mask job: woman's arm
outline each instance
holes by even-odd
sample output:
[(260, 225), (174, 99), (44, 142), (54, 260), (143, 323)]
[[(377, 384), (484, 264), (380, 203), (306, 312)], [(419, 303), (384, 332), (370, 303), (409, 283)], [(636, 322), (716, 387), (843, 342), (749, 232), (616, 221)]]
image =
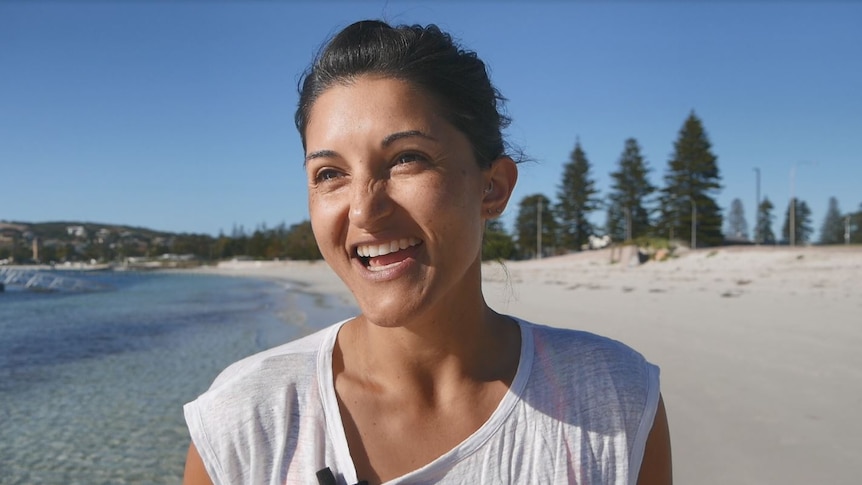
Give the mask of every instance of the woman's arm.
[(672, 485), (672, 466), (670, 437), (667, 417), (662, 397), (660, 396), (653, 425), (647, 439), (643, 459), (638, 478), (637, 485)]
[(190, 444), (187, 456), (183, 481), (183, 485), (213, 485), (213, 484), (193, 443)]

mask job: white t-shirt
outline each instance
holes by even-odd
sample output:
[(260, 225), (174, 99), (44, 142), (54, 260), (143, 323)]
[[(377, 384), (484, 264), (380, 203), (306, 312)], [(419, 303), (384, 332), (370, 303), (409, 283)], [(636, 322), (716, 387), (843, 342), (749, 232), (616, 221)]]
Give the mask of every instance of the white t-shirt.
[[(488, 421), (459, 445), (423, 467), (386, 483), (395, 484), (455, 483), (474, 484), (635, 484), (659, 398), (659, 370), (635, 351), (619, 342), (589, 333), (537, 325), (519, 320), (522, 339), (518, 370), (510, 388)], [(339, 484), (350, 485), (359, 482), (349, 451), (334, 390), (331, 358), (341, 322), (309, 336), (241, 360), (221, 373), (207, 392), (183, 407), (190, 434), (214, 484), (317, 484), (316, 472), (329, 466)]]

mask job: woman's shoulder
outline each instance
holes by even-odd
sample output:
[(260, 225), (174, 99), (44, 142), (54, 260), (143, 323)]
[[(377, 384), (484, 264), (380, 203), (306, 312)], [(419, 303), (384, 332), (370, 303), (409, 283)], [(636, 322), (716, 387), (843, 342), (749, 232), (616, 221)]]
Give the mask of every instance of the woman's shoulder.
[(624, 343), (606, 336), (584, 331), (557, 327), (529, 322), (524, 320), (519, 320), (522, 326), (531, 330), (537, 349), (542, 350), (542, 354), (579, 360), (583, 360), (586, 356), (599, 357), (615, 360), (633, 361), (639, 363), (646, 362), (641, 353)]
[[(342, 322), (310, 335), (248, 357), (232, 364), (219, 375), (208, 390), (184, 406), (184, 413), (191, 437), (203, 461), (208, 464), (208, 471), (221, 477), (221, 484), (236, 481), (236, 475), (230, 474), (237, 470), (258, 477), (261, 472), (252, 470), (251, 462), (277, 464), (276, 450), (271, 443), (282, 442), (287, 437), (296, 438), (300, 425), (306, 429), (319, 429), (324, 420), (318, 371), (321, 354), (329, 348)], [(290, 446), (298, 446), (292, 440)]]
[[(558, 431), (577, 442), (588, 441), (593, 447), (606, 447), (610, 438), (614, 444), (605, 452), (616, 453), (620, 460), (632, 460), (628, 465), (638, 470), (645, 443), (657, 411), (660, 394), (659, 369), (631, 347), (614, 339), (593, 333), (522, 322), (523, 328), (531, 334), (533, 341), (534, 357), (528, 385), (520, 399), (531, 409), (539, 411), (534, 416), (535, 426), (549, 430), (543, 435), (550, 435)], [(623, 436), (625, 441), (614, 441)]]
[(659, 386), (659, 368), (647, 360), (640, 352), (621, 342), (611, 338), (584, 331), (560, 328), (526, 322), (521, 324), (532, 331), (534, 353), (532, 375), (534, 383), (553, 382), (555, 389), (545, 389), (541, 392), (548, 392), (566, 394), (589, 395), (594, 402), (602, 396), (611, 401), (620, 399), (622, 395), (641, 401), (657, 398)]
[(317, 368), (319, 355), (343, 322), (341, 322), (304, 337), (242, 359), (232, 364), (219, 374), (208, 390), (183, 407), (192, 431), (198, 423), (202, 429), (223, 428), (227, 434), (241, 428), (240, 424), (250, 415), (269, 414), (273, 412), (283, 412), (284, 407), (303, 406), (319, 401)]
[[(301, 380), (308, 379), (316, 373), (317, 357), (321, 349), (333, 341), (339, 329), (346, 320), (332, 325), (300, 338), (246, 357), (229, 365), (215, 378), (207, 393), (212, 393), (224, 388), (241, 387), (247, 392), (249, 387), (258, 385), (271, 386), (273, 381), (286, 385), (301, 384)], [(274, 375), (280, 376), (277, 380), (273, 380)]]
[(240, 380), (245, 381), (258, 375), (276, 371), (288, 376), (295, 375), (297, 371), (306, 370), (308, 366), (316, 366), (316, 357), (322, 346), (340, 327), (345, 322), (340, 322), (300, 338), (246, 357), (233, 363), (226, 368), (216, 377), (209, 390), (216, 389), (232, 381)]

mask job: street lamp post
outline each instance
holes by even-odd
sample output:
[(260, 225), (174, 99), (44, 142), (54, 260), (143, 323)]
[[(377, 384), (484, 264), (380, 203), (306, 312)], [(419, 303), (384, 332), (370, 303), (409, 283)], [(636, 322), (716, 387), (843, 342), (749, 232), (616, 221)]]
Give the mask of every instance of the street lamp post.
[(537, 248), (536, 259), (542, 259), (542, 200), (540, 195), (537, 199)]
[(697, 245), (697, 236), (696, 232), (697, 226), (697, 206), (694, 198), (692, 195), (691, 200), (691, 245), (691, 249), (696, 249)]

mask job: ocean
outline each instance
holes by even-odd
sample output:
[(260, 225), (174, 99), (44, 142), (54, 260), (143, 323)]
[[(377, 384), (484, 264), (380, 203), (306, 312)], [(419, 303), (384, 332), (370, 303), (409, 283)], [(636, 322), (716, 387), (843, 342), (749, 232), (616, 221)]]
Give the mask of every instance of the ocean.
[(206, 390), (215, 376), (233, 361), (309, 333), (354, 314), (355, 310), (329, 297), (304, 293), (302, 289), (282, 282), (181, 272), (110, 272), (62, 274), (87, 281), (95, 291), (28, 292), (11, 286), (0, 295), (0, 485), (25, 484), (180, 484), (189, 440), (181, 406)]

